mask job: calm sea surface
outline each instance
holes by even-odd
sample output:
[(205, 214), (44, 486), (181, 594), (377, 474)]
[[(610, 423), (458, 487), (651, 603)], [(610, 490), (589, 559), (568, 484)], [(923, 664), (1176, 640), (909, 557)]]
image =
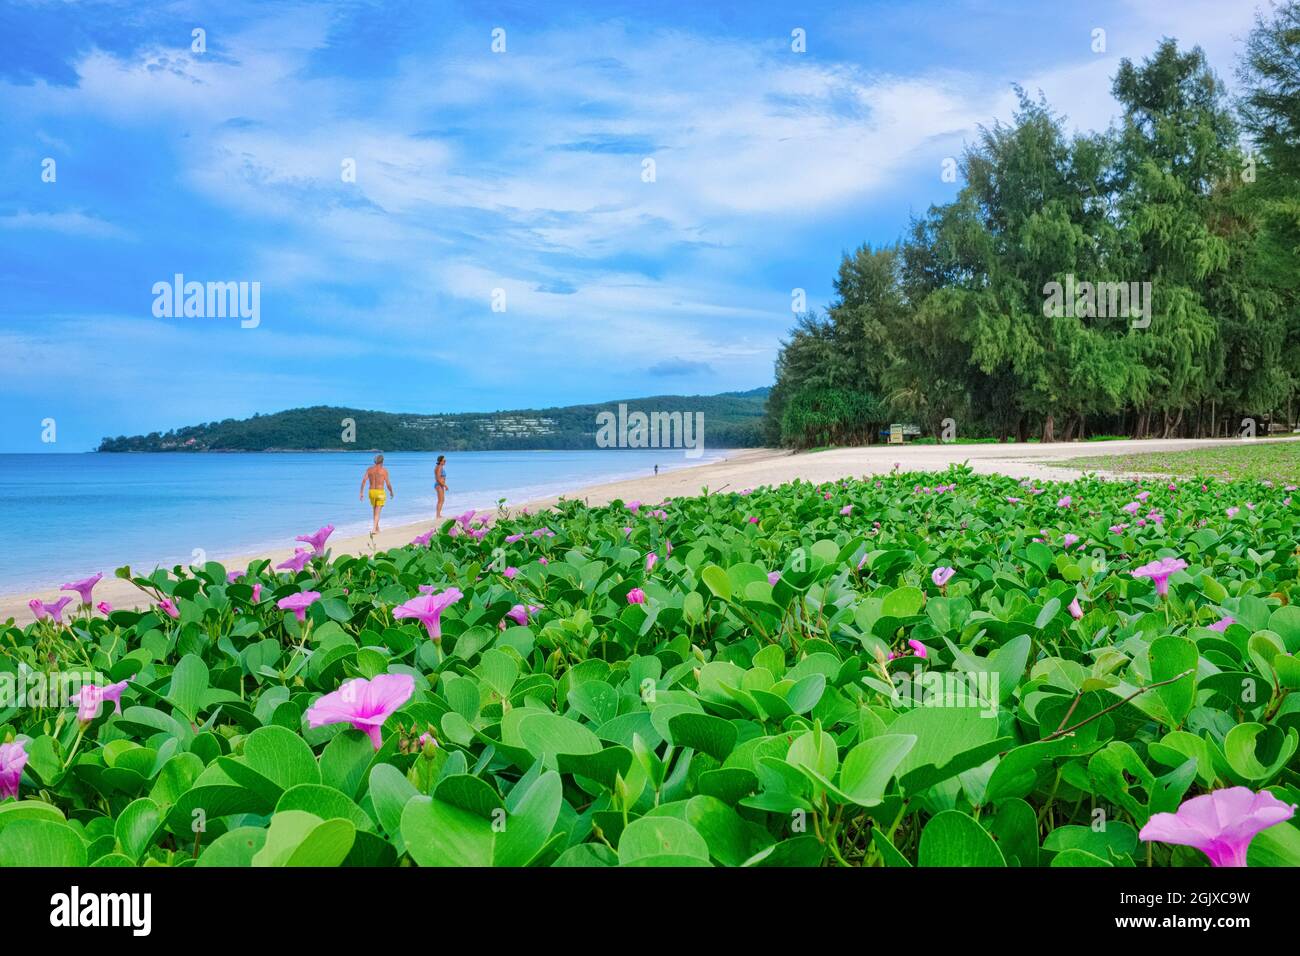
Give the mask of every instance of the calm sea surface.
[[(364, 532), (369, 526), (369, 505), (358, 500), (358, 488), (373, 453), (104, 454), (0, 454), (0, 593), (35, 587), (52, 597), (59, 584), (101, 571), (107, 576), (124, 563), (142, 572), (192, 561), (197, 548), (210, 559), (292, 544), (294, 536), (334, 523), (337, 537)], [(663, 472), (725, 457), (724, 450), (709, 450), (700, 459), (686, 459), (683, 450), (633, 450), (470, 452), (448, 454), (446, 471), (449, 489), (444, 518), (472, 508), (492, 508), (501, 497), (513, 505), (600, 482), (650, 475), (657, 463)], [(382, 514), (385, 528), (433, 516), (435, 505), (433, 489), (436, 453), (392, 453), (385, 456), (396, 493)]]

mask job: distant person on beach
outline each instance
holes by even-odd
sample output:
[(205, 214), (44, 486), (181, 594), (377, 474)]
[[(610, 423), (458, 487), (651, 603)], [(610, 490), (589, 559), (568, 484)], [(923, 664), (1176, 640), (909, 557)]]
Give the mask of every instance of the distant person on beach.
[(444, 504), (447, 489), (445, 473), (445, 456), (440, 455), (437, 460), (435, 467), (435, 486), (437, 497), (436, 518), (440, 518)]
[(362, 481), (359, 498), (365, 499), (365, 484), (370, 483), (369, 499), (373, 510), (373, 527), (370, 533), (372, 538), (379, 532), (380, 512), (386, 501), (385, 488), (388, 496), (395, 496), (388, 471), (383, 465), (384, 459), (383, 454), (377, 454), (374, 459), (374, 464), (366, 471)]
[(655, 463), (654, 468), (654, 475), (657, 476), (659, 472), (659, 465)]

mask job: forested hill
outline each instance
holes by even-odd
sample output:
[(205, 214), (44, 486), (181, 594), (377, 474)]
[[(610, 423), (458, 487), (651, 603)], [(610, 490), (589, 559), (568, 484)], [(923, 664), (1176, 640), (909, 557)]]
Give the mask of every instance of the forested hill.
[(393, 413), (325, 406), (295, 409), (239, 420), (231, 419), (131, 437), (103, 438), (99, 452), (328, 450), (441, 451), (550, 449), (595, 449), (598, 426), (597, 416), (604, 411), (617, 415), (623, 403), (629, 412), (703, 413), (703, 447), (754, 447), (762, 444), (762, 421), (769, 388), (707, 396), (666, 395), (586, 405), (478, 413)]

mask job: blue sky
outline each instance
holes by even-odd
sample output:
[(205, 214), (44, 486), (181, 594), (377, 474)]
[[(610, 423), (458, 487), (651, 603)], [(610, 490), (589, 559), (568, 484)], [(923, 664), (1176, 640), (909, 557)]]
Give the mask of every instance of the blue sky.
[[(984, 124), (1011, 117), (1014, 82), (1045, 96), (1077, 128), (1104, 128), (1116, 113), (1109, 82), (1121, 57), (1146, 57), (1164, 35), (1202, 46), (1225, 81), (1253, 17), (1250, 1), (1101, 2), (618, 3), (343, 2), (5, 0), (0, 26), (0, 451), (84, 451), (103, 438), (319, 403), (426, 413), (554, 405), (667, 393), (710, 393), (770, 384), (777, 346), (791, 323), (791, 290), (805, 288), (811, 308), (826, 304), (840, 255), (863, 242), (893, 242), (912, 216), (956, 193), (940, 170)], [(260, 282), (260, 325), (243, 329), (236, 318), (155, 318), (152, 287), (179, 272), (189, 280)], [(57, 442), (42, 443), (42, 420), (55, 420)], [(1093, 52), (1093, 29), (1105, 29), (1105, 52)], [(192, 50), (193, 29), (205, 30), (206, 51)], [(792, 51), (793, 30), (804, 30), (806, 52)], [(505, 290), (505, 312), (491, 310), (495, 289)], [(505, 30), (505, 52), (492, 52), (495, 29)], [(55, 160), (55, 181), (41, 180), (44, 160)], [(355, 183), (340, 175), (346, 159), (356, 161)], [(644, 160), (654, 160), (654, 182), (643, 181)]]

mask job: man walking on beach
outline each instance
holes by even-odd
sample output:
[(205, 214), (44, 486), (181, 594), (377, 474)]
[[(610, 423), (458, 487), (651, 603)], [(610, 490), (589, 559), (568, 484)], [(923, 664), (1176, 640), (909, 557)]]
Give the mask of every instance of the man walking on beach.
[(369, 537), (373, 539), (379, 532), (380, 511), (386, 502), (385, 487), (389, 496), (395, 496), (388, 471), (383, 464), (384, 458), (383, 454), (377, 454), (374, 459), (374, 464), (366, 471), (362, 481), (359, 498), (365, 499), (365, 484), (370, 483), (369, 499), (373, 510), (373, 527)]

